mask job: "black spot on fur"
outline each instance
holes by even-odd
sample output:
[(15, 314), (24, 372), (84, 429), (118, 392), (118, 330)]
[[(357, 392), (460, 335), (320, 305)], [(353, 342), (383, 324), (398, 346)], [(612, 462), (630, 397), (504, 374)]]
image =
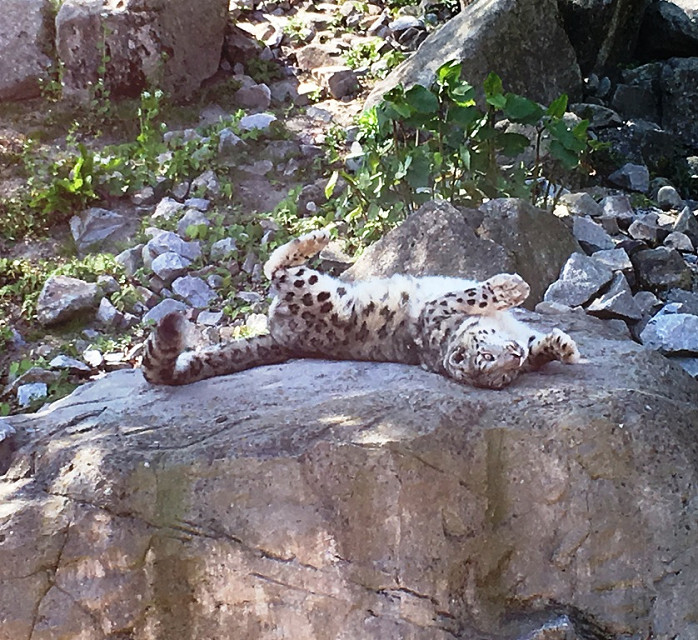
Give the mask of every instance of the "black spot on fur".
[(314, 274), (310, 276), (308, 281), (310, 285), (313, 285), (317, 283), (318, 281), (318, 276), (315, 274)]
[(301, 288), (305, 285), (305, 281), (301, 279), (299, 279), (294, 282), (294, 286), (297, 288)]
[(370, 315), (375, 309), (375, 305), (373, 301), (371, 301), (363, 310), (362, 315), (366, 316)]
[(287, 301), (291, 301), (295, 296), (295, 294), (291, 291), (290, 291), (285, 294), (284, 299)]
[(462, 304), (464, 301), (465, 300), (461, 297), (458, 297), (456, 301), (457, 303)]
[(326, 291), (321, 291), (317, 296), (317, 298), (318, 302), (322, 302), (329, 299), (331, 295), (330, 293)]
[(297, 304), (292, 304), (288, 306), (290, 312), (295, 315), (299, 313), (300, 309), (299, 305)]
[(300, 277), (305, 273), (305, 269), (304, 268), (300, 268), (296, 273), (297, 278), (298, 277)]
[(405, 292), (402, 292), (401, 297), (401, 301), (402, 303), (406, 303), (410, 298), (409, 293)]
[(485, 303), (484, 299), (482, 302), (480, 302), (478, 306), (481, 308), (484, 308), (488, 306), (486, 301)]
[(467, 302), (467, 304), (471, 306), (475, 305), (475, 300), (473, 299), (468, 299)]
[(303, 295), (302, 300), (303, 304), (307, 306), (312, 306), (314, 301), (313, 302), (313, 297), (311, 293), (307, 293)]
[(338, 296), (342, 297), (342, 296), (346, 295), (346, 288), (342, 287), (338, 287), (336, 291), (338, 295)]
[(312, 320), (314, 316), (312, 312), (308, 311), (303, 311), (301, 315), (301, 319), (308, 321)]
[(333, 306), (332, 302), (328, 301), (322, 304), (320, 308), (320, 312), (323, 313), (329, 313), (333, 307)]

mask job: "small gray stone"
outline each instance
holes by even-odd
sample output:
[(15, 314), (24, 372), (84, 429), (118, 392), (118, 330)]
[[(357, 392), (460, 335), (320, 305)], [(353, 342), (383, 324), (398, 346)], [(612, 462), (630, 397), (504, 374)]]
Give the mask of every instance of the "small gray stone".
[(220, 195), (220, 182), (216, 174), (213, 170), (207, 170), (191, 182), (190, 189), (194, 194), (205, 195), (210, 195), (214, 197)]
[(672, 186), (667, 185), (659, 188), (656, 198), (657, 204), (664, 210), (676, 209), (677, 210), (683, 208), (683, 201), (676, 189)]
[(160, 201), (151, 217), (154, 219), (162, 218), (168, 220), (176, 216), (180, 210), (184, 209), (184, 205), (176, 200), (166, 197)]
[(176, 279), (172, 284), (172, 289), (174, 293), (185, 301), (190, 306), (200, 309), (204, 309), (208, 307), (210, 303), (218, 297), (218, 294), (201, 278), (189, 275)]
[(241, 138), (228, 128), (220, 130), (219, 137), (218, 153), (223, 157), (233, 156), (239, 154), (238, 146), (243, 142)]
[(263, 110), (268, 108), (271, 103), (271, 89), (265, 84), (261, 83), (248, 87), (242, 87), (235, 93), (234, 98), (235, 103), (244, 108), (255, 110)]
[(626, 251), (621, 248), (602, 250), (594, 252), (591, 258), (615, 272), (620, 271), (626, 274), (633, 271), (633, 265)]
[(107, 298), (102, 298), (100, 301), (99, 307), (96, 314), (96, 321), (105, 326), (110, 327), (115, 327), (120, 326), (123, 316)]
[(609, 176), (609, 180), (622, 188), (645, 193), (649, 190), (649, 171), (645, 165), (639, 165), (631, 163), (627, 163)]
[(117, 280), (112, 276), (107, 274), (103, 274), (97, 277), (97, 284), (100, 290), (103, 294), (108, 295), (118, 292), (121, 288), (121, 286)]
[(195, 241), (188, 242), (184, 241), (181, 237), (172, 232), (157, 230), (159, 231), (144, 247), (142, 253), (144, 265), (150, 267), (154, 258), (166, 252), (174, 252), (187, 259), (193, 261), (197, 259), (201, 256), (201, 250), (200, 243)]
[(81, 314), (93, 313), (96, 307), (99, 290), (96, 284), (66, 276), (51, 276), (46, 281), (38, 298), (36, 311), (38, 322), (44, 326), (49, 326), (61, 323), (71, 319)]
[(601, 202), (604, 215), (612, 216), (617, 219), (618, 223), (621, 228), (626, 228), (634, 221), (635, 214), (629, 198), (625, 195), (615, 195), (605, 197)]
[(33, 401), (47, 397), (48, 393), (48, 387), (46, 383), (42, 382), (35, 382), (31, 383), (25, 384), (19, 386), (16, 391), (18, 403), (21, 407), (25, 407), (32, 403)]
[(619, 218), (604, 214), (595, 219), (610, 236), (619, 235), (621, 231), (619, 223)]
[(222, 311), (212, 311), (204, 310), (199, 313), (197, 319), (197, 323), (206, 326), (216, 326), (222, 323), (224, 315)]
[(187, 229), (191, 226), (198, 227), (202, 225), (206, 227), (210, 226), (211, 222), (203, 212), (197, 209), (188, 209), (187, 211), (177, 224), (177, 234), (183, 237), (187, 236)]
[(263, 300), (263, 296), (258, 293), (249, 291), (242, 291), (237, 293), (236, 298), (243, 300), (249, 304), (253, 304), (261, 302)]
[(188, 198), (184, 203), (185, 207), (192, 209), (195, 209), (201, 212), (206, 212), (210, 209), (211, 201), (207, 199), (203, 198)]
[(601, 216), (604, 211), (602, 206), (596, 202), (592, 196), (585, 192), (580, 192), (576, 193), (571, 193), (563, 194), (559, 199), (554, 214), (563, 217), (567, 215), (588, 216), (595, 217)]
[(70, 229), (77, 249), (80, 254), (99, 247), (115, 239), (122, 239), (128, 224), (127, 219), (122, 215), (113, 211), (95, 207), (86, 210), (78, 216), (70, 218)]
[(666, 299), (667, 303), (676, 303), (680, 306), (676, 307), (676, 312), (681, 313), (687, 313), (698, 316), (698, 293), (681, 289), (672, 289), (667, 294)]
[(191, 264), (190, 260), (174, 252), (166, 252), (159, 255), (152, 260), (151, 268), (156, 275), (165, 283), (170, 283), (175, 279), (185, 274), (188, 268)]
[(142, 251), (144, 246), (142, 243), (125, 250), (115, 256), (115, 261), (123, 267), (126, 275), (130, 277), (134, 275), (137, 270), (143, 267), (143, 256)]
[(616, 273), (611, 283), (609, 290), (600, 297), (592, 302), (587, 310), (590, 314), (604, 319), (617, 318), (624, 320), (636, 321), (642, 317), (642, 313), (634, 299), (629, 285), (625, 277), (622, 273)]
[(678, 252), (667, 247), (657, 247), (659, 248), (639, 251), (631, 256), (640, 284), (644, 287), (654, 291), (675, 288), (689, 289), (691, 285), (691, 270)]
[(86, 373), (91, 371), (91, 368), (83, 362), (74, 358), (63, 355), (57, 355), (49, 363), (50, 368), (68, 370), (74, 373)]
[(664, 313), (660, 312), (649, 321), (640, 336), (643, 344), (649, 348), (658, 350), (666, 354), (687, 354), (698, 353), (698, 316), (682, 313)]
[(238, 122), (239, 126), (242, 131), (265, 130), (269, 128), (273, 122), (278, 119), (275, 115), (268, 113), (259, 113), (245, 116)]
[(155, 204), (157, 198), (155, 193), (155, 189), (151, 186), (148, 185), (140, 189), (131, 195), (131, 202), (137, 206), (146, 206)]
[(560, 303), (571, 307), (585, 304), (600, 290), (613, 279), (613, 272), (608, 268), (600, 264), (591, 258), (579, 253), (573, 253), (563, 267), (560, 275), (560, 279), (550, 285), (544, 295), (544, 301)]
[(169, 313), (176, 312), (182, 313), (186, 311), (188, 307), (184, 303), (168, 298), (159, 303), (147, 312), (142, 319), (144, 323), (152, 321), (157, 323), (159, 320)]
[(696, 217), (688, 206), (685, 206), (682, 210), (677, 218), (673, 228), (674, 231), (684, 233), (691, 241), (695, 247), (698, 247), (698, 221)]
[(259, 260), (254, 252), (250, 251), (246, 256), (241, 268), (245, 273), (252, 274), (254, 270), (255, 266), (259, 264)]
[(237, 246), (235, 241), (233, 238), (227, 237), (228, 238), (223, 238), (213, 243), (211, 247), (209, 256), (212, 261), (219, 261), (229, 257), (237, 251)]
[(694, 252), (694, 246), (689, 237), (685, 233), (675, 231), (668, 234), (663, 243), (667, 247), (675, 249), (681, 252)]
[[(355, 71), (349, 68), (344, 68), (340, 67), (322, 74), (326, 84), (332, 97), (338, 100), (351, 95), (355, 94), (359, 87), (358, 77)], [(319, 72), (324, 71), (321, 68)]]
[(600, 225), (596, 223), (587, 217), (575, 216), (573, 224), (573, 234), (582, 247), (589, 253), (593, 253), (600, 250), (605, 250), (612, 249), (616, 246), (613, 240)]
[(655, 244), (661, 240), (666, 234), (658, 223), (658, 217), (656, 213), (652, 212), (638, 216), (628, 229), (628, 234), (634, 239), (643, 241), (651, 244)]
[(661, 307), (662, 301), (653, 293), (649, 291), (639, 291), (634, 295), (634, 299), (638, 307), (643, 315), (652, 315)]

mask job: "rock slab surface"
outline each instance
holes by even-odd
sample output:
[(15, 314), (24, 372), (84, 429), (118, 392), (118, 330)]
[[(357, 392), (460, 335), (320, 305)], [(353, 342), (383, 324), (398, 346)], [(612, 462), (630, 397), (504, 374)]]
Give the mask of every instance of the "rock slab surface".
[(677, 365), (605, 330), (603, 322), (572, 313), (564, 316), (531, 316), (542, 330), (559, 325), (576, 339), (587, 361), (576, 366), (553, 365), (500, 392), (469, 389), (414, 367), (373, 363), (302, 361), (254, 370), (178, 388), (150, 387), (137, 370), (113, 373), (36, 414), (1, 419), (0, 428), (15, 451), (2, 450), (6, 471), (0, 486), (0, 640), (65, 638), (106, 639), (268, 640), (274, 638), (431, 640), (564, 637), (530, 633), (535, 619), (560, 620), (560, 609), (600, 626), (606, 637), (696, 638), (695, 604), (698, 599), (698, 444), (698, 384)]

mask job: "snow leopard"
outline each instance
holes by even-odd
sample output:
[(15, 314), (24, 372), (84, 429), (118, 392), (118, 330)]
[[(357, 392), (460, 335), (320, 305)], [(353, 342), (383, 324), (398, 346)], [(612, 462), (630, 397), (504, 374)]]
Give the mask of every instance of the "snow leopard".
[(390, 277), (349, 282), (309, 267), (306, 262), (325, 248), (330, 238), (328, 230), (317, 230), (298, 237), (275, 249), (264, 266), (264, 274), (270, 279), (273, 297), (268, 316), (268, 334), (233, 340), (195, 350), (187, 350), (188, 321), (179, 313), (164, 315), (147, 340), (141, 366), (146, 379), (153, 384), (180, 385), (261, 366), (281, 363), (297, 358), (391, 362), (415, 365), (473, 387), (503, 389), (524, 372), (536, 370), (549, 362), (576, 363), (581, 357), (573, 338), (558, 329), (542, 334), (515, 318), (510, 310), (523, 304), (531, 288), (519, 275), (502, 273), (481, 281), (442, 276), (414, 276), (398, 274)]

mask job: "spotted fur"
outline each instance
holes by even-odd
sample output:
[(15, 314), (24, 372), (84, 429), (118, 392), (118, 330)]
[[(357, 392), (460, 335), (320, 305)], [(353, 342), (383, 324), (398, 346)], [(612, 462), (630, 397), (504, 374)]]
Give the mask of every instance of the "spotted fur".
[(559, 329), (544, 335), (515, 319), (508, 310), (523, 303), (529, 292), (529, 285), (516, 274), (499, 274), (483, 282), (439, 276), (417, 277), (401, 275), (355, 283), (346, 282), (309, 268), (305, 263), (328, 243), (327, 231), (316, 231), (295, 239), (275, 251), (265, 265), (264, 272), (271, 280), (274, 297), (269, 314), (269, 335), (233, 341), (196, 351), (186, 351), (186, 321), (179, 314), (169, 314), (162, 319), (148, 340), (142, 366), (146, 379), (156, 384), (184, 384), (257, 366), (283, 362), (292, 358), (321, 358), (396, 362), (418, 365), (466, 384), (481, 387), (500, 389), (511, 383), (520, 373), (536, 369), (553, 360), (569, 363), (578, 361), (579, 353), (573, 340)]

